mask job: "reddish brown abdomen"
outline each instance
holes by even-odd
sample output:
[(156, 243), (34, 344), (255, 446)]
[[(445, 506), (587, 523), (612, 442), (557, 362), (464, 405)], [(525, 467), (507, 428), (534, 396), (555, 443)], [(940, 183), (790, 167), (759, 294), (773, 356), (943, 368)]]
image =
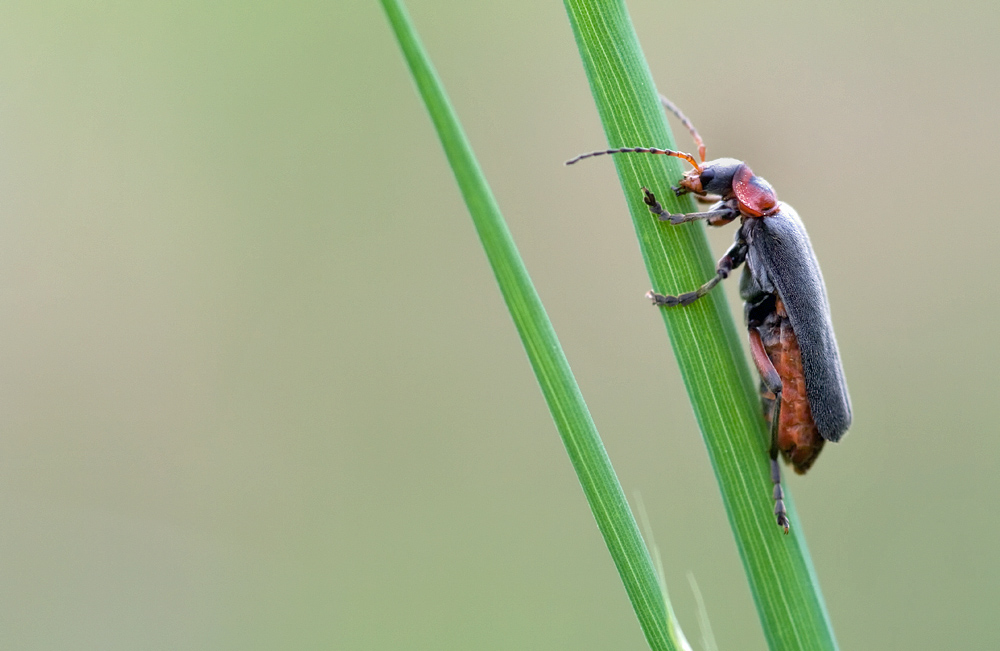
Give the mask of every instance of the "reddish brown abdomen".
[[(824, 443), (814, 423), (807, 395), (800, 349), (781, 300), (777, 298), (774, 312), (766, 318), (760, 330), (763, 344), (768, 357), (772, 362), (782, 381), (782, 399), (777, 446), (799, 474), (805, 473), (816, 459)], [(762, 398), (765, 405), (765, 416), (769, 421), (774, 397), (762, 387)]]

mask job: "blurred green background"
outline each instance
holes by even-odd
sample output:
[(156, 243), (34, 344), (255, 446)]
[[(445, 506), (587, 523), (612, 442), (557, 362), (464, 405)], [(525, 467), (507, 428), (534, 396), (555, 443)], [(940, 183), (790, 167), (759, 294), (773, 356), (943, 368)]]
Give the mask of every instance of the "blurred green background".
[[(6, 2), (0, 10), (0, 645), (6, 649), (642, 649), (645, 643), (561, 445), (434, 134), (377, 3), (343, 0), (330, 3)], [(1000, 10), (994, 2), (909, 3), (633, 2), (629, 6), (658, 84), (696, 122), (712, 156), (742, 157), (803, 215), (823, 266), (855, 411), (855, 426), (842, 444), (829, 446), (807, 478), (788, 476), (837, 634), (843, 649), (999, 648), (998, 457), (1000, 223), (989, 206), (999, 182)], [(689, 571), (700, 585), (721, 650), (763, 649), (764, 642), (718, 492), (658, 315), (641, 296), (649, 288), (612, 164), (598, 160), (566, 170), (564, 159), (606, 145), (561, 2), (409, 2), (409, 7), (475, 148), (570, 359), (626, 492), (645, 502), (680, 622), (700, 649)], [(733, 236), (729, 227), (710, 234), (718, 255)], [(739, 316), (735, 281), (725, 287)]]

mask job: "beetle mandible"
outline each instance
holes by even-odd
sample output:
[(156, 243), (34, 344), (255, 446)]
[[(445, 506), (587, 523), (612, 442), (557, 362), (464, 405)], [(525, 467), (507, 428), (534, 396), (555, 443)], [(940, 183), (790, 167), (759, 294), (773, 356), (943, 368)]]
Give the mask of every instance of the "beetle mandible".
[(689, 119), (671, 102), (661, 95), (661, 103), (685, 125), (698, 147), (700, 162), (688, 153), (649, 147), (620, 148), (587, 153), (567, 161), (567, 165), (592, 156), (625, 153), (660, 154), (680, 158), (693, 165), (673, 191), (678, 196), (692, 192), (700, 202), (713, 203), (707, 211), (674, 215), (663, 209), (652, 192), (643, 186), (644, 201), (654, 216), (675, 225), (702, 219), (712, 226), (721, 226), (740, 218), (734, 243), (717, 263), (715, 275), (695, 291), (673, 296), (647, 292), (654, 305), (668, 308), (688, 305), (701, 298), (745, 261), (740, 284), (752, 358), (761, 378), (760, 390), (764, 414), (770, 429), (770, 466), (776, 522), (788, 533), (789, 525), (780, 478), (779, 451), (799, 474), (806, 473), (827, 441), (838, 442), (852, 423), (851, 405), (831, 320), (823, 278), (804, 225), (792, 207), (778, 199), (771, 185), (738, 159), (722, 158), (705, 162), (705, 144)]

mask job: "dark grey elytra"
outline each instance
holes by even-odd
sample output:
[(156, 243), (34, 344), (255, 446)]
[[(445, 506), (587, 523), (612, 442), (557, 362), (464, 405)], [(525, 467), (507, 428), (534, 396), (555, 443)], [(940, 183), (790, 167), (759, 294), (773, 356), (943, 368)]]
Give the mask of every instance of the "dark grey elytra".
[[(769, 451), (776, 521), (787, 534), (789, 526), (780, 480), (779, 452), (786, 456), (800, 474), (811, 466), (825, 441), (839, 442), (852, 422), (851, 404), (834, 333), (822, 274), (804, 226), (797, 213), (788, 204), (778, 201), (773, 188), (741, 161), (727, 157), (705, 162), (705, 146), (695, 127), (673, 103), (661, 96), (662, 104), (680, 119), (698, 145), (700, 162), (689, 153), (648, 147), (610, 149), (580, 155), (566, 164), (599, 155), (630, 153), (662, 154), (686, 160), (693, 166), (673, 191), (678, 195), (693, 193), (699, 201), (713, 203), (706, 212), (671, 214), (663, 209), (652, 192), (643, 187), (644, 200), (653, 215), (674, 225), (701, 219), (716, 227), (740, 219), (734, 243), (717, 264), (715, 276), (694, 291), (670, 297), (650, 291), (647, 295), (659, 307), (687, 306), (706, 294), (745, 261), (740, 286), (753, 359), (761, 377), (762, 404), (770, 423), (771, 442)], [(793, 389), (803, 383), (805, 388), (804, 398)], [(787, 410), (782, 420), (782, 404)]]
[(782, 201), (779, 212), (765, 219), (747, 220), (736, 234), (745, 237), (748, 244), (747, 264), (740, 282), (740, 295), (747, 304), (747, 314), (768, 295), (776, 294), (782, 299), (801, 351), (805, 379), (812, 416), (821, 436), (827, 441), (838, 442), (850, 427), (852, 417), (850, 400), (834, 332), (823, 278), (803, 223), (794, 209)]

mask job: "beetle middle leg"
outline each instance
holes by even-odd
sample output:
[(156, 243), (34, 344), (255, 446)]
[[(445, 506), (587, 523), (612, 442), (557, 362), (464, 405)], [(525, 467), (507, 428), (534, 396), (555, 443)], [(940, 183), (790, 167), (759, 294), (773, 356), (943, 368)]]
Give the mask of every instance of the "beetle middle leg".
[(774, 395), (770, 424), (770, 433), (771, 439), (769, 452), (770, 462), (770, 474), (773, 485), (774, 513), (778, 525), (782, 527), (786, 535), (789, 530), (789, 521), (784, 503), (780, 467), (778, 460), (778, 437), (781, 411), (782, 391), (782, 380), (766, 352), (760, 332), (756, 327), (750, 326), (749, 335), (751, 356), (759, 372), (764, 387)]
[(730, 248), (717, 263), (715, 276), (696, 290), (675, 296), (659, 294), (651, 290), (645, 296), (651, 299), (655, 305), (666, 307), (687, 306), (708, 293), (711, 289), (725, 278), (746, 259), (747, 251), (747, 243), (740, 238)]

